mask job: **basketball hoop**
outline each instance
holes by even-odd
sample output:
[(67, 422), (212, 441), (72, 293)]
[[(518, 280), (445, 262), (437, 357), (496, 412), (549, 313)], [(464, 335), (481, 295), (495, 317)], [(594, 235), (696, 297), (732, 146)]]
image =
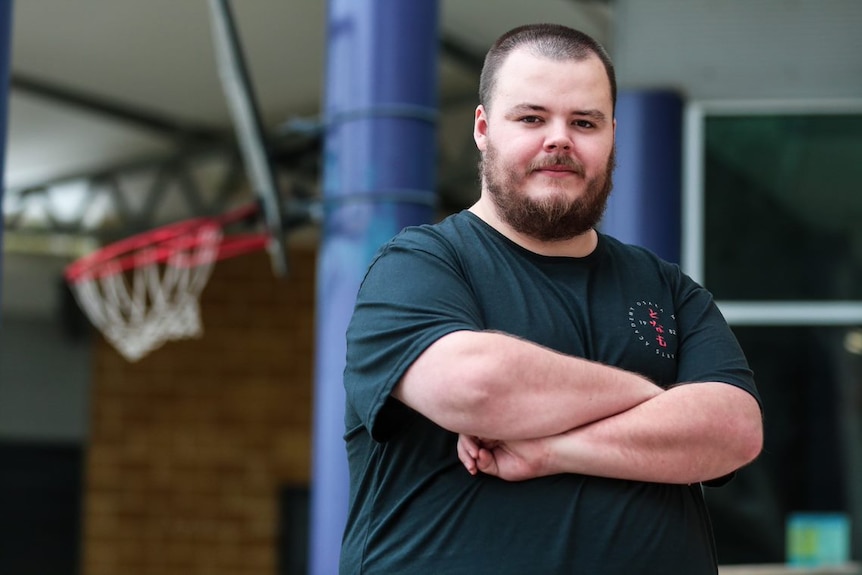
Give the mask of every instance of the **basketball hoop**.
[(223, 226), (256, 215), (257, 205), (244, 207), (219, 217), (200, 217), (171, 224), (112, 243), (70, 264), (64, 273), (79, 304), (90, 320), (113, 346), (129, 361), (136, 361), (168, 341), (199, 337), (203, 330), (200, 318), (199, 297), (209, 279), (215, 261), (266, 248), (271, 239), (267, 233), (223, 235)]

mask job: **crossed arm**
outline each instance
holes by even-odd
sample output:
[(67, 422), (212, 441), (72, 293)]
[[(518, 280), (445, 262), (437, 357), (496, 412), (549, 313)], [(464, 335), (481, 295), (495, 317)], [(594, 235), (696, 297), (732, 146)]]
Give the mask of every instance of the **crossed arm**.
[(756, 458), (762, 446), (761, 408), (749, 393), (732, 385), (716, 382), (679, 385), (665, 391), (637, 374), (562, 354), (504, 334), (488, 332), (456, 332), (439, 339), (417, 359), (393, 391), (395, 397), (443, 427), (459, 434), (458, 454), (468, 471), (492, 474), (511, 481), (559, 473), (574, 473), (668, 483), (690, 483), (708, 480), (728, 474)]

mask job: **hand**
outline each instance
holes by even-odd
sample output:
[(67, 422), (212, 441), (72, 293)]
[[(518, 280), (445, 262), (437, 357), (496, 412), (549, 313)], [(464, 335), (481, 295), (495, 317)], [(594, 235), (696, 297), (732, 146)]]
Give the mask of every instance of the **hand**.
[(546, 441), (542, 439), (507, 441), (488, 440), (459, 434), (457, 449), (459, 459), (471, 475), (475, 475), (479, 472), (495, 476), (508, 481), (520, 481), (550, 474), (548, 464), (549, 454)]
[(475, 475), (479, 472), (478, 463), (478, 459), (482, 448), (486, 450), (495, 446), (497, 442), (486, 440), (473, 436), (459, 434), (457, 445), (457, 451), (459, 459), (471, 475)]

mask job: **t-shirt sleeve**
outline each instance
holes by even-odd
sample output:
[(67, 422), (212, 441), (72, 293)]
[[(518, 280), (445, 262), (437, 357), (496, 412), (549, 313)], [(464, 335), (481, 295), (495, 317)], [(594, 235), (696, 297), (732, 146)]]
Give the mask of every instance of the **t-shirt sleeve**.
[(692, 383), (714, 381), (723, 382), (746, 390), (762, 405), (754, 380), (754, 375), (736, 338), (708, 291), (676, 268), (678, 286), (676, 299), (677, 321), (680, 337), (680, 343), (677, 381), (681, 383)]
[(481, 315), (474, 296), (459, 267), (459, 259), (447, 242), (426, 228), (414, 228), (402, 233), (381, 249), (369, 268), (358, 292), (356, 306), (347, 331), (347, 358), (344, 379), (347, 403), (375, 440), (384, 441), (399, 428), (406, 408), (389, 395), (409, 367), (429, 345), (446, 334), (457, 331), (481, 329)]

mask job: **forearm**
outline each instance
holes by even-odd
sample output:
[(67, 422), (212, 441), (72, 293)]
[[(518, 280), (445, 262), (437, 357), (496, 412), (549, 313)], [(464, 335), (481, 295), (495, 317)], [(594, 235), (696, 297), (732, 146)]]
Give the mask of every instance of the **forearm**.
[(554, 435), (626, 411), (661, 393), (661, 389), (642, 376), (579, 358), (565, 355), (532, 343), (502, 333), (465, 331), (450, 334), (435, 342), (414, 362), (394, 391), (394, 396), (447, 429), (465, 434), (498, 439), (525, 439)]
[(721, 383), (698, 383), (675, 387), (625, 412), (547, 439), (545, 469), (539, 474), (575, 473), (663, 483), (693, 483), (721, 477), (747, 464), (758, 455), (762, 446), (762, 424), (759, 406), (752, 396), (739, 388)]

